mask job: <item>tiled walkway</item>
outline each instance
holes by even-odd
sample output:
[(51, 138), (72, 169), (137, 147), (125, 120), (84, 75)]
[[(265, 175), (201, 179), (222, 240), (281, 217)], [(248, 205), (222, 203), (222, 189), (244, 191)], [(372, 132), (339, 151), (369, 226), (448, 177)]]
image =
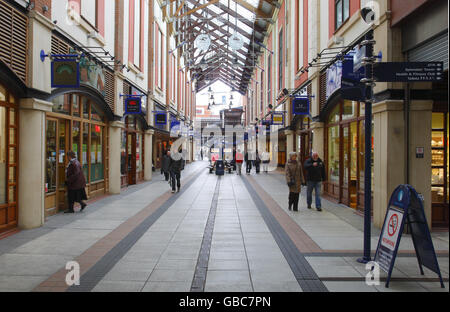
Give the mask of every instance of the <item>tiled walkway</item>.
[[(323, 212), (306, 209), (305, 195), (301, 196), (300, 212), (287, 211), (288, 190), (282, 176), (279, 172), (247, 176), (226, 175), (221, 177), (209, 174), (205, 162), (190, 164), (183, 173), (181, 193), (171, 194), (168, 184), (156, 172), (153, 181), (128, 188), (121, 195), (109, 196), (90, 204), (84, 213), (69, 215), (60, 214), (50, 218), (41, 229), (22, 231), (0, 241), (0, 291), (102, 291), (187, 292), (192, 291), (223, 292), (394, 291), (448, 291), (449, 263), (448, 257), (449, 233), (433, 233), (433, 243), (439, 254), (438, 260), (445, 281), (446, 289), (441, 289), (434, 273), (425, 269), (425, 277), (420, 274), (409, 235), (403, 237), (390, 288), (365, 285), (365, 277), (368, 271), (355, 260), (362, 255), (363, 219), (348, 208), (323, 200)], [(78, 261), (81, 271), (81, 285), (68, 287), (65, 282), (67, 261)], [(372, 250), (376, 248), (379, 230), (372, 229)]]

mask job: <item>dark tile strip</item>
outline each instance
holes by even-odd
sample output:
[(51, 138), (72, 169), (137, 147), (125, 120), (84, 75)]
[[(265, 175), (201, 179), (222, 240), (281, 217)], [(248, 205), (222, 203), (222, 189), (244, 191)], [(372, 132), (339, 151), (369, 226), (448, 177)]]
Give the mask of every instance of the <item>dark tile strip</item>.
[[(391, 277), (390, 281), (403, 282), (440, 282), (440, 278), (431, 278), (423, 277), (425, 278), (396, 277)], [(344, 282), (365, 282), (367, 278), (363, 277), (325, 277), (321, 279), (323, 280), (321, 281), (331, 282), (337, 282), (335, 281)], [(384, 282), (388, 279), (385, 277), (380, 277), (380, 282)], [(443, 276), (443, 281), (445, 282), (449, 282), (449, 278), (444, 278)]]
[(258, 194), (246, 177), (243, 177), (244, 184), (246, 187), (262, 216), (290, 267), (300, 286), (304, 292), (328, 292), (328, 290), (319, 278), (313, 269), (283, 228), (271, 213), (269, 209), (261, 198), (256, 194)]
[[(325, 252), (321, 253), (303, 253), (304, 258), (305, 257), (357, 257), (361, 256), (361, 252)], [(399, 253), (398, 252), (397, 257), (409, 258), (413, 258), (417, 257), (415, 253)], [(444, 258), (449, 257), (449, 253), (445, 253), (441, 254), (437, 253), (436, 255), (439, 259), (439, 257)], [(371, 255), (373, 259), (375, 254), (373, 251)]]
[(68, 292), (87, 292), (92, 291), (95, 287), (117, 263), (135, 244), (148, 230), (175, 202), (181, 194), (183, 194), (205, 171), (202, 170), (198, 173), (184, 185), (183, 184), (180, 193), (171, 197), (158, 208), (155, 212), (145, 219), (133, 230), (115, 246), (83, 275), (81, 277), (79, 286), (72, 286), (67, 289)]
[(197, 264), (196, 269), (190, 291), (193, 292), (204, 292), (206, 280), (208, 266), (213, 233), (218, 202), (219, 193), (220, 189), (221, 178), (219, 175), (217, 182), (211, 206), (210, 212), (205, 229)]

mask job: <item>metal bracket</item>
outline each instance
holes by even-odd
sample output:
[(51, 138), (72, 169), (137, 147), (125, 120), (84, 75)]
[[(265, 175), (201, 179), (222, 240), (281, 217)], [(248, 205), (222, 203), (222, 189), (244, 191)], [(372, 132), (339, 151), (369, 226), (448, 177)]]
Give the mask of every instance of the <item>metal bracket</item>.
[(146, 97), (148, 96), (143, 94), (141, 95), (137, 95), (121, 94), (120, 92), (119, 96), (122, 97)]

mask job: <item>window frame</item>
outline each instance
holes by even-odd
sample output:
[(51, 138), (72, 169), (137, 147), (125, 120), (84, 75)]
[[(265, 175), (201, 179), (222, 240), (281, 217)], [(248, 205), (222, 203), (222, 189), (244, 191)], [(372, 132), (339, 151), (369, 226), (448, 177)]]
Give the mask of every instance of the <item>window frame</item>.
[[(334, 21), (335, 31), (336, 31), (346, 23), (346, 22), (350, 17), (350, 0), (335, 0), (334, 3)], [(338, 8), (337, 10), (338, 4), (341, 4), (341, 8), (340, 12), (342, 15), (342, 20), (341, 24), (338, 25)], [(346, 8), (345, 3), (347, 3), (347, 11), (344, 9)], [(345, 14), (346, 12), (347, 14), (347, 15)]]

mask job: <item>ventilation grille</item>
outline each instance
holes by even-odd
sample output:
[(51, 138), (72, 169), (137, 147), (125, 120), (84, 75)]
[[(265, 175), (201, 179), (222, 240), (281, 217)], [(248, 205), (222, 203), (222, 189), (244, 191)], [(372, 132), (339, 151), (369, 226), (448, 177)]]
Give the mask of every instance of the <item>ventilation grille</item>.
[(70, 46), (66, 43), (60, 39), (55, 36), (52, 36), (51, 49), (52, 54), (69, 54)]
[(326, 72), (324, 72), (320, 74), (319, 83), (319, 97), (320, 111), (321, 111), (325, 108), (327, 100), (326, 97), (326, 89), (327, 81), (326, 76), (327, 78)]
[(114, 84), (115, 80), (114, 78), (114, 74), (110, 72), (105, 70), (104, 72), (105, 74), (105, 100), (110, 107), (113, 112), (115, 113), (115, 94), (114, 89), (115, 91)]
[(20, 12), (3, 1), (0, 1), (0, 58), (25, 84), (27, 79), (27, 49), (28, 27), (28, 18)]

